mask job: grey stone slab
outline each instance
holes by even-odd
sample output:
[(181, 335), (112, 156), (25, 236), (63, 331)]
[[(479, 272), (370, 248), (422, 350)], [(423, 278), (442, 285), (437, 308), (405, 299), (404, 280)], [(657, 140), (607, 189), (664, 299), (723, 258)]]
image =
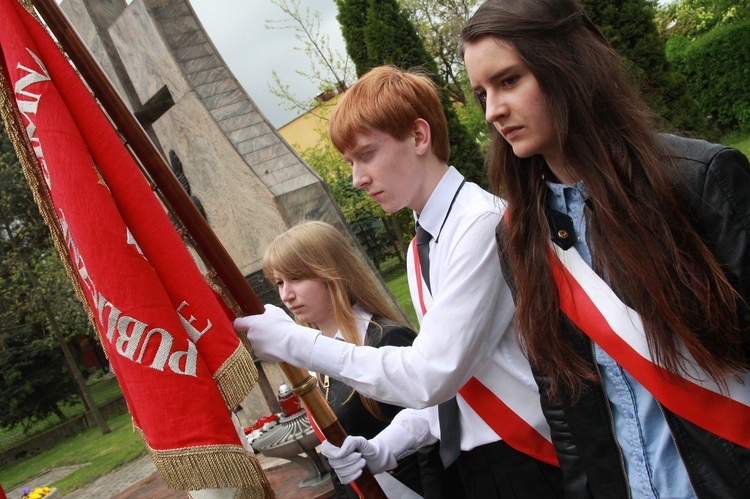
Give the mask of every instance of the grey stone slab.
[(281, 156), (270, 162), (272, 170), (280, 169), (292, 166), (302, 166), (307, 173), (311, 172), (305, 165), (303, 161), (296, 154), (292, 153), (290, 154)]
[(259, 165), (263, 163), (287, 154), (290, 154), (286, 145), (282, 143), (277, 143), (277, 144), (242, 155), (243, 157), (250, 166)]
[(186, 74), (186, 78), (191, 85), (195, 88), (210, 83), (219, 81), (230, 78), (231, 80), (231, 74), (223, 67), (217, 67), (188, 74)]
[[(175, 34), (183, 33), (187, 31), (200, 30), (202, 29), (200, 23), (191, 15), (186, 13), (184, 14), (180, 11), (174, 14), (175, 10), (164, 10), (165, 14), (162, 16), (156, 17), (162, 31), (168, 38)], [(168, 13), (174, 13), (171, 15)]]
[(215, 54), (212, 46), (208, 43), (201, 43), (203, 44), (177, 48), (173, 50), (174, 57), (181, 62), (197, 59)]
[(168, 38), (170, 47), (185, 47), (203, 44), (208, 42), (208, 38), (201, 30), (195, 29), (196, 30), (185, 31), (177, 33), (165, 33)]
[(247, 101), (246, 95), (238, 88), (220, 94), (214, 95), (201, 99), (204, 105), (209, 111), (214, 109), (223, 107), (225, 106)]
[[(264, 122), (259, 122), (254, 125), (245, 127), (226, 134), (227, 138), (238, 147), (244, 142), (252, 140), (264, 135), (273, 133), (271, 128)], [(249, 152), (258, 148), (249, 148), (244, 150), (244, 152)]]
[(295, 163), (297, 164), (282, 168), (278, 168), (273, 171), (274, 176), (277, 180), (277, 183), (282, 183), (298, 177), (314, 177), (308, 169), (303, 163)]
[(113, 497), (124, 490), (136, 483), (147, 478), (156, 472), (156, 467), (150, 455), (145, 455), (125, 465), (120, 467), (77, 490), (65, 495), (65, 499), (79, 499)]
[(312, 177), (305, 178), (301, 177), (294, 178), (282, 183), (274, 185), (270, 187), (272, 192), (275, 196), (282, 196), (293, 192), (318, 182)]
[(216, 122), (223, 132), (228, 133), (241, 129), (245, 127), (252, 126), (258, 123), (264, 122), (263, 117), (257, 110), (253, 110), (245, 114), (229, 117)]
[(87, 466), (91, 463), (84, 463), (86, 464), (65, 466), (52, 468), (33, 477), (27, 480), (21, 485), (13, 489), (5, 491), (9, 499), (21, 498), (23, 494), (23, 489), (27, 487), (31, 490), (41, 487), (47, 487), (51, 484), (67, 476), (83, 466)]
[[(261, 150), (279, 143), (279, 138), (268, 129), (267, 133), (260, 134), (250, 139), (235, 144), (237, 151), (242, 155)], [(254, 128), (261, 128), (258, 124)]]
[(147, 3), (153, 13), (155, 19), (161, 21), (173, 19), (192, 17), (191, 9), (186, 1), (164, 0), (147, 0)]
[(195, 73), (212, 69), (223, 67), (223, 64), (220, 58), (213, 54), (212, 55), (187, 61), (181, 61), (181, 68), (188, 74)]
[(236, 103), (209, 110), (210, 113), (214, 120), (219, 121), (229, 118), (245, 114), (250, 111), (257, 111), (247, 99)]
[(199, 97), (203, 99), (213, 96), (236, 90), (239, 88), (236, 82), (232, 79), (226, 79), (222, 80), (195, 87), (194, 89)]

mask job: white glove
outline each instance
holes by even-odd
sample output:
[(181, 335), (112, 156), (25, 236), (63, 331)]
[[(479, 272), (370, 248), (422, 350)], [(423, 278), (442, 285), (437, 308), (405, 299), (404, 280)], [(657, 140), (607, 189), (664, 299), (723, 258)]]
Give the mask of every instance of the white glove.
[(371, 440), (358, 436), (348, 436), (340, 448), (326, 441), (321, 444), (321, 453), (327, 457), (330, 465), (335, 471), (342, 483), (347, 484), (360, 477), (365, 464), (374, 475), (397, 467), (397, 460), (395, 454), (384, 441), (379, 441), (377, 436)]
[(277, 362), (283, 361), (300, 368), (308, 370), (312, 370), (312, 357), (314, 344), (321, 335), (320, 331), (299, 325), (280, 308), (273, 305), (265, 305), (265, 312), (262, 314), (246, 316), (235, 320), (233, 326), (236, 331), (246, 333), (256, 356), (264, 361)]

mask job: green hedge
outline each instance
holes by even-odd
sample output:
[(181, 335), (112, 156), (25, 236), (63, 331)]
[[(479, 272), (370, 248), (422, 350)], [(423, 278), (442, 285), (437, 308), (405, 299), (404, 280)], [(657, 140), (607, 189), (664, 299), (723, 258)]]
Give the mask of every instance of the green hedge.
[(689, 91), (700, 104), (714, 126), (721, 132), (737, 130), (750, 133), (750, 22), (743, 22), (732, 25), (719, 27), (693, 41), (677, 36), (670, 39), (666, 47), (667, 57), (672, 66), (687, 77)]

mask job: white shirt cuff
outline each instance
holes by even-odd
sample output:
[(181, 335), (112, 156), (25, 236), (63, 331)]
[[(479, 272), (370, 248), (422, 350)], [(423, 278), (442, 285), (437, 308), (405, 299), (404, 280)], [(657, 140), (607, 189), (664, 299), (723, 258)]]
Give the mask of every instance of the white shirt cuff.
[(311, 354), (311, 363), (313, 371), (335, 377), (340, 376), (343, 359), (349, 350), (355, 346), (347, 342), (326, 337), (321, 334), (319, 338), (315, 341)]

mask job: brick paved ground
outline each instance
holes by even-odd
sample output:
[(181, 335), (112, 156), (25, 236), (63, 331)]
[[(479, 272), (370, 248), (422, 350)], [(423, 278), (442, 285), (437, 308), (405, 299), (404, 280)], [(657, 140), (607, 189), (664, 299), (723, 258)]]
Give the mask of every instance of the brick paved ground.
[[(64, 499), (173, 499), (188, 497), (185, 492), (168, 489), (157, 472), (150, 456), (145, 455), (119, 468), (78, 490), (65, 495)], [(299, 484), (309, 476), (309, 470), (284, 459), (272, 458), (256, 454), (278, 499), (325, 499), (334, 497), (330, 481), (326, 481), (314, 487), (299, 488)], [(69, 466), (53, 469), (39, 475), (25, 485), (31, 488), (45, 486), (76, 470), (80, 466)], [(6, 492), (8, 499), (21, 499), (22, 486)]]

